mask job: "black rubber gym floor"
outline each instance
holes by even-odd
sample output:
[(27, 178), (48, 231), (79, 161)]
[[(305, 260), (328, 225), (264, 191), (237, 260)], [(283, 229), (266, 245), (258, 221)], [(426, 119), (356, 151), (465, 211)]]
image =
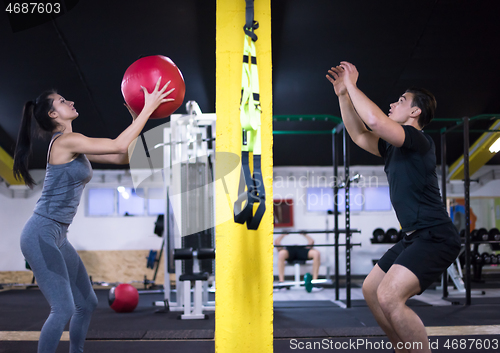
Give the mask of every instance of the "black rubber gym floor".
[[(108, 290), (95, 290), (99, 300), (99, 304), (93, 316), (88, 334), (85, 352), (146, 352), (150, 353), (161, 352), (215, 352), (214, 345), (215, 313), (209, 311), (207, 320), (177, 320), (179, 312), (155, 313), (158, 308), (152, 306), (152, 302), (163, 298), (160, 294), (141, 295), (140, 304), (133, 313), (119, 314), (109, 308), (107, 300)], [(274, 302), (274, 352), (294, 352), (303, 350), (309, 352), (339, 351), (366, 352), (391, 352), (380, 345), (387, 340), (363, 301), (353, 300), (351, 309), (344, 309), (330, 301), (300, 301)], [(416, 299), (409, 300), (408, 304), (422, 319), (426, 326), (457, 326), (500, 325), (500, 298), (474, 298), (472, 306), (455, 305), (443, 306), (432, 306)], [(0, 331), (39, 331), (49, 312), (49, 306), (38, 289), (16, 290), (0, 292)], [(478, 335), (448, 336), (430, 337), (431, 341), (440, 344), (433, 352), (500, 352), (500, 329), (497, 335), (482, 336)], [(456, 349), (444, 347), (446, 340), (455, 339), (460, 340), (475, 340), (482, 339), (491, 343), (496, 339), (499, 347)], [(0, 343), (0, 352), (36, 352), (36, 341), (10, 341), (4, 338)], [(69, 342), (62, 340), (57, 352), (68, 352)], [(353, 346), (353, 342), (364, 344)]]

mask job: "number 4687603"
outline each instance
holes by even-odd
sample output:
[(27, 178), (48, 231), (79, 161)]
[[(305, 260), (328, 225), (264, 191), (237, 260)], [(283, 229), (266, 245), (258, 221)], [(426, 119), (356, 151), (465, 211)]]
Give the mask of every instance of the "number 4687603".
[(61, 12), (61, 3), (17, 3), (9, 2), (5, 10), (5, 11), (9, 13), (22, 14), (29, 14), (27, 13), (36, 14), (50, 14), (52, 13), (57, 14)]

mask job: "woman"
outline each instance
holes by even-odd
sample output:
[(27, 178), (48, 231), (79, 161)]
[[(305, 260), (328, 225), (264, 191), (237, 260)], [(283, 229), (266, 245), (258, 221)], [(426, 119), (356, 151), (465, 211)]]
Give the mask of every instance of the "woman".
[(138, 116), (132, 113), (133, 123), (115, 139), (90, 138), (72, 131), (72, 121), (79, 116), (72, 102), (66, 100), (54, 91), (49, 91), (40, 95), (35, 102), (30, 101), (25, 104), (21, 126), (17, 142), (14, 159), (14, 174), (17, 179), (22, 178), (31, 189), (35, 183), (28, 170), (28, 161), (31, 150), (31, 120), (35, 119), (41, 132), (53, 135), (48, 149), (46, 174), (42, 194), (35, 207), (34, 214), (27, 222), (21, 234), (21, 250), (32, 270), (40, 289), (51, 306), (51, 312), (42, 329), (38, 345), (38, 353), (55, 352), (65, 326), (70, 319), (70, 352), (83, 352), (84, 343), (92, 313), (97, 304), (97, 299), (81, 259), (71, 244), (67, 241), (66, 234), (76, 212), (85, 185), (92, 178), (92, 169), (89, 162), (124, 164), (128, 163), (128, 147), (141, 132), (149, 117), (159, 105), (174, 100), (167, 97), (174, 89), (165, 92), (170, 82), (160, 89), (160, 78), (151, 94), (143, 87), (145, 102), (144, 108)]

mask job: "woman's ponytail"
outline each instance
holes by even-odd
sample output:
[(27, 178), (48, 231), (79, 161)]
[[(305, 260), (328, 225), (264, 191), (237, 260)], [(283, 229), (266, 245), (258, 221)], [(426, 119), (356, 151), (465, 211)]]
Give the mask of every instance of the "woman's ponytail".
[(48, 115), (53, 109), (54, 94), (58, 93), (54, 90), (49, 90), (44, 92), (37, 98), (35, 102), (30, 101), (25, 104), (23, 112), (21, 126), (19, 132), (14, 155), (14, 164), (13, 168), (14, 176), (17, 180), (23, 179), (24, 183), (31, 188), (36, 184), (30, 174), (28, 166), (32, 150), (32, 123), (33, 119), (37, 122), (36, 126), (40, 136), (51, 134), (60, 126)]
[(14, 164), (13, 168), (14, 176), (17, 180), (23, 180), (25, 184), (31, 188), (35, 185), (35, 183), (29, 172), (28, 165), (32, 150), (31, 145), (32, 135), (31, 128), (35, 105), (34, 101), (28, 101), (24, 106), (21, 124), (17, 140), (14, 156)]

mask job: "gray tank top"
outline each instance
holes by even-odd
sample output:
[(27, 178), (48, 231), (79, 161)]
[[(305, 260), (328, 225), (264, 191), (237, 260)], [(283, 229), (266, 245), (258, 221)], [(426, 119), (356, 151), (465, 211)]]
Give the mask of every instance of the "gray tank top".
[(40, 215), (58, 222), (63, 223), (70, 224), (75, 216), (85, 185), (92, 179), (92, 168), (90, 162), (84, 154), (79, 154), (77, 158), (68, 163), (57, 165), (53, 165), (49, 163), (50, 153), (53, 142), (63, 133), (55, 133), (48, 148), (46, 172), (42, 194), (35, 207), (34, 212)]

